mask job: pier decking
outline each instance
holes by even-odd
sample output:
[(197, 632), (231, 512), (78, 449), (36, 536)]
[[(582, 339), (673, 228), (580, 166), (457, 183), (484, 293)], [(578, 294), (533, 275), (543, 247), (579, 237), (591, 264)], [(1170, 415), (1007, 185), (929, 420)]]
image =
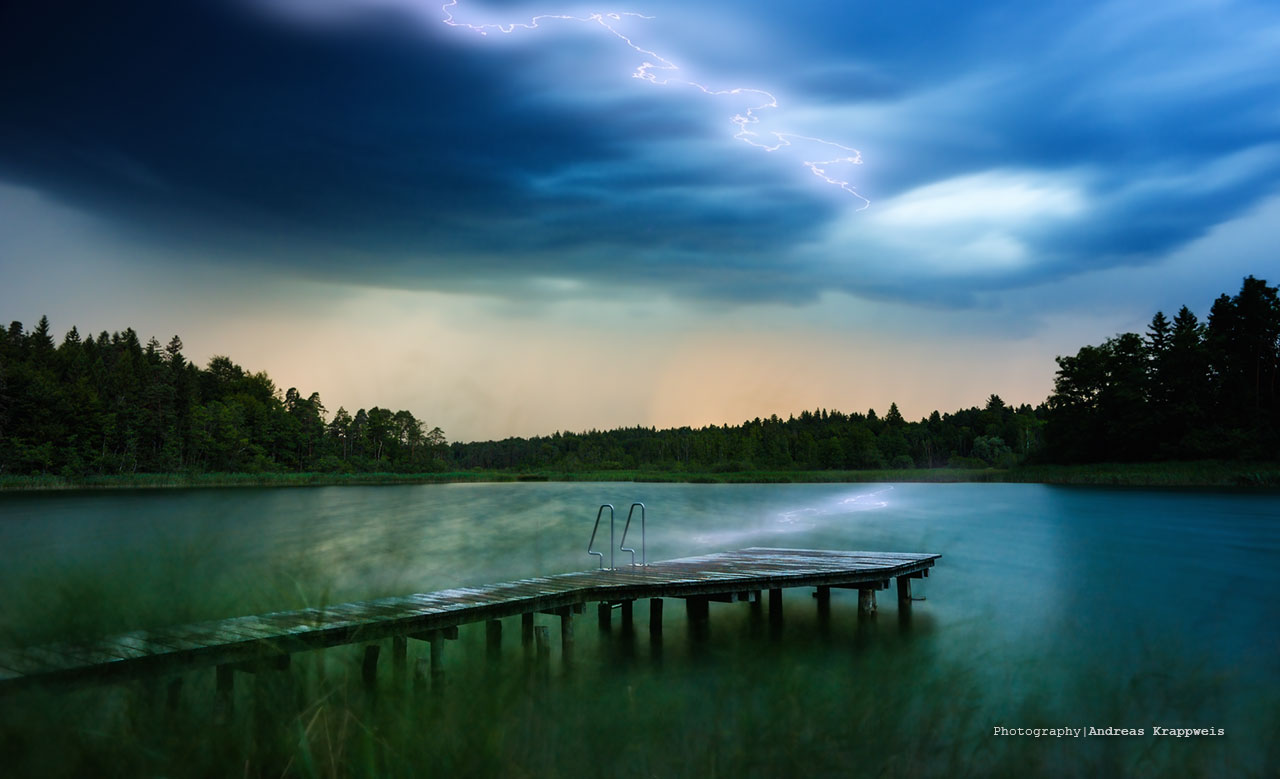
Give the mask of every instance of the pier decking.
[[(293, 652), (393, 638), (393, 661), (403, 663), (406, 638), (431, 641), (433, 666), (443, 638), (456, 638), (458, 625), (487, 621), (489, 646), (501, 641), (501, 618), (521, 615), (522, 637), (527, 647), (534, 639), (534, 613), (549, 613), (561, 617), (561, 633), (566, 651), (572, 642), (572, 616), (592, 602), (598, 603), (600, 623), (607, 624), (613, 606), (619, 603), (628, 619), (633, 601), (650, 597), (650, 630), (661, 632), (661, 598), (685, 598), (691, 619), (706, 619), (707, 601), (755, 600), (767, 588), (771, 610), (780, 614), (782, 588), (813, 587), (822, 604), (832, 588), (859, 589), (862, 611), (874, 611), (874, 593), (896, 579), (900, 605), (910, 606), (910, 578), (923, 578), (941, 555), (931, 554), (754, 548), (634, 566), (584, 571), (347, 604), (211, 621), (154, 630), (143, 630), (83, 643), (69, 643), (0, 651), (0, 693), (46, 682), (95, 681), (179, 673), (217, 665), (220, 690), (230, 685), (231, 671), (259, 666), (284, 666)], [(379, 647), (371, 645), (365, 654), (365, 679), (375, 674)]]

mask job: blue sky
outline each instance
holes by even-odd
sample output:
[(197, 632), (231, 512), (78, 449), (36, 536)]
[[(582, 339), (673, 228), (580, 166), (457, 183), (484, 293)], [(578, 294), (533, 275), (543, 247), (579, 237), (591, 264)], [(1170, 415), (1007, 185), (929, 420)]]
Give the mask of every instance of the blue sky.
[[(915, 415), (981, 402), (987, 391), (1037, 403), (1052, 382), (1052, 357), (1186, 303), (1199, 311), (1248, 272), (1269, 278), (1280, 231), (1280, 6), (1265, 2), (803, 3), (645, 1), (600, 5), (363, 0), (136, 3), (117, 6), (72, 2), (0, 9), (0, 267), (8, 281), (0, 296), (7, 317), (32, 321), (47, 311), (61, 327), (174, 330), (209, 353), (247, 354), (286, 385), (297, 383), (355, 405), (400, 403), (430, 418), (434, 409), (464, 438), (621, 424), (698, 424), (824, 405), (856, 410), (897, 398)], [(353, 353), (373, 387), (302, 360), (341, 331), (390, 340), (436, 367), (409, 373)], [(644, 356), (672, 388), (641, 379), (616, 403), (556, 397), (609, 390), (559, 375), (585, 373), (620, 350)], [(474, 405), (475, 390), (429, 378), (445, 371), (499, 387), (512, 375), (495, 366), (517, 366), (532, 386), (519, 404), (490, 392), (494, 414)], [(727, 353), (809, 377), (794, 387), (733, 370), (729, 379), (699, 373)], [(954, 354), (966, 355), (966, 378), (922, 387), (919, 378)], [(280, 331), (309, 324), (289, 339), (249, 337), (254, 322)], [(520, 357), (542, 348), (556, 355), (546, 374)], [(506, 34), (493, 26), (526, 23), (539, 14), (570, 15)], [(407, 311), (370, 331), (366, 309)], [(493, 359), (479, 366), (456, 356), (460, 343)], [(830, 366), (848, 353), (871, 374)], [(692, 343), (703, 357), (672, 367)], [(425, 308), (451, 314), (428, 327)], [(769, 386), (732, 401), (753, 380)], [(679, 409), (711, 385), (702, 406)]]

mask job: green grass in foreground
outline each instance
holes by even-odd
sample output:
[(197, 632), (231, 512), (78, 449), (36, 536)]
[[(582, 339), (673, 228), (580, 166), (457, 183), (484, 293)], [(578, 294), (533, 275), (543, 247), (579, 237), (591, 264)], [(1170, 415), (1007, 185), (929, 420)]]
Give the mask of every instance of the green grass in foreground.
[(269, 487), (551, 481), (608, 481), (724, 484), (741, 483), (921, 483), (1002, 482), (1141, 487), (1280, 487), (1280, 463), (1196, 461), (1150, 463), (1109, 463), (1082, 465), (1023, 465), (1008, 469), (956, 469), (952, 468), (849, 470), (751, 470), (724, 472), (658, 470), (534, 471), (475, 470), (432, 473), (272, 473), (136, 474), (72, 478), (52, 475), (0, 475), (0, 491), (119, 488)]
[[(1147, 672), (1088, 667), (1059, 694), (1033, 685), (1014, 695), (986, 683), (981, 661), (930, 659), (929, 641), (891, 627), (847, 628), (828, 641), (795, 619), (782, 643), (725, 631), (725, 614), (710, 645), (690, 650), (674, 629), (657, 656), (647, 641), (609, 636), (598, 643), (584, 640), (571, 672), (557, 662), (549, 679), (527, 664), (511, 641), (500, 664), (486, 665), (478, 629), (469, 629), (447, 654), (448, 677), (427, 687), (383, 669), (372, 695), (359, 682), (360, 645), (296, 654), (288, 671), (237, 675), (233, 709), (218, 712), (211, 669), (187, 672), (176, 707), (165, 705), (165, 680), (21, 693), (0, 710), (0, 751), (10, 776), (492, 777), (937, 776), (1260, 776), (1275, 755), (1265, 736), (1276, 724), (1272, 699), (1262, 696), (1243, 718), (1252, 725), (1216, 739), (992, 738), (992, 725), (1005, 723), (1041, 727), (1199, 721), (1223, 681), (1176, 658), (1160, 663), (1178, 683), (1151, 683)], [(411, 641), (411, 668), (423, 660), (421, 647)], [(1034, 679), (1042, 675), (1035, 665), (1011, 670)]]

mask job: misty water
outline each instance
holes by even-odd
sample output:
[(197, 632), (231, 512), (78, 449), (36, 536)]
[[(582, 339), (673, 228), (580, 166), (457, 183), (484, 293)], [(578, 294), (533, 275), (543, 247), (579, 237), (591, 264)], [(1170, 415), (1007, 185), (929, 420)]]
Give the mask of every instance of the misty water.
[[(782, 634), (770, 635), (743, 604), (711, 604), (709, 637), (694, 643), (678, 601), (668, 601), (662, 642), (649, 641), (646, 603), (637, 603), (635, 632), (598, 633), (593, 609), (578, 618), (574, 667), (556, 672), (568, 704), (597, 708), (631, 734), (615, 744), (647, 760), (678, 732), (723, 732), (721, 764), (768, 771), (800, 758), (822, 770), (838, 771), (861, 728), (912, 732), (911, 744), (883, 747), (937, 751), (910, 759), (968, 765), (1014, 747), (992, 736), (993, 727), (1145, 727), (1146, 739), (1023, 739), (1021, 760), (1089, 759), (1104, 767), (1109, 753), (1123, 766), (1195, 764), (1208, 774), (1265, 771), (1277, 756), (1271, 742), (1280, 687), (1280, 500), (1276, 493), (1078, 488), (1007, 484), (737, 485), (537, 483), (504, 484), (12, 494), (0, 496), (0, 642), (7, 645), (517, 579), (593, 567), (586, 546), (597, 504), (648, 504), (647, 554), (650, 561), (758, 546), (941, 553), (929, 578), (918, 582), (909, 620), (900, 617), (894, 591), (881, 592), (877, 617), (859, 620), (856, 591), (834, 591), (829, 623), (820, 621), (810, 590), (786, 590)], [(481, 697), (483, 626), (471, 625), (449, 649), (448, 670)], [(1225, 738), (1152, 740), (1153, 726), (1224, 728)], [(504, 648), (512, 674), (524, 673), (514, 620)], [(763, 727), (790, 733), (781, 743), (740, 737)], [(337, 648), (328, 662), (357, 662)]]

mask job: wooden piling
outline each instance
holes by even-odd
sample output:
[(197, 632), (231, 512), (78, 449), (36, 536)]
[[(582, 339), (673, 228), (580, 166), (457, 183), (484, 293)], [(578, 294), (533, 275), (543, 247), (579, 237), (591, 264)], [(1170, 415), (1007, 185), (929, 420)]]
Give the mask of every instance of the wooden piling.
[(500, 659), (501, 655), (502, 631), (502, 624), (500, 620), (490, 620), (486, 622), (486, 654), (489, 660), (494, 661)]
[(407, 651), (408, 639), (404, 636), (392, 636), (392, 669), (393, 675), (397, 682), (402, 682), (404, 676), (407, 664)]
[(534, 640), (534, 614), (531, 612), (521, 614), (521, 629), (522, 645), (527, 651), (533, 646)]
[(648, 602), (650, 603), (649, 616), (649, 629), (652, 636), (660, 636), (662, 633), (663, 609), (663, 600), (660, 598), (653, 598)]
[(691, 623), (701, 623), (709, 621), (709, 600), (703, 596), (690, 596), (685, 599), (687, 616)]
[(611, 628), (611, 621), (612, 607), (610, 603), (606, 602), (600, 602), (597, 607), (599, 627), (601, 632), (608, 632)]
[(633, 612), (634, 600), (627, 600), (622, 602), (621, 607), (621, 621), (624, 631), (631, 629), (633, 622)]
[(876, 610), (876, 602), (875, 589), (859, 589), (859, 614), (867, 616), (875, 615)]
[(368, 689), (372, 689), (376, 686), (377, 666), (381, 648), (378, 644), (368, 644), (365, 648), (362, 665), (362, 678), (364, 686)]
[(444, 646), (445, 636), (442, 630), (431, 631), (428, 639), (430, 650), (430, 672), (433, 685), (439, 684), (444, 674)]
[(896, 585), (899, 609), (910, 608), (911, 604), (911, 577), (907, 576), (896, 577)]
[(707, 639), (709, 635), (709, 599), (703, 596), (686, 597), (686, 609), (688, 620), (688, 635), (693, 642), (701, 642)]
[(776, 625), (781, 624), (783, 617), (782, 590), (779, 588), (771, 588), (769, 591), (769, 599), (768, 606), (770, 623)]
[(567, 607), (560, 609), (562, 651), (562, 663), (567, 666), (572, 662), (573, 656), (574, 637), (573, 630), (573, 613), (571, 608)]
[(534, 633), (536, 649), (538, 676), (544, 679), (549, 675), (550, 655), (550, 649), (549, 628), (546, 626), (534, 626)]

